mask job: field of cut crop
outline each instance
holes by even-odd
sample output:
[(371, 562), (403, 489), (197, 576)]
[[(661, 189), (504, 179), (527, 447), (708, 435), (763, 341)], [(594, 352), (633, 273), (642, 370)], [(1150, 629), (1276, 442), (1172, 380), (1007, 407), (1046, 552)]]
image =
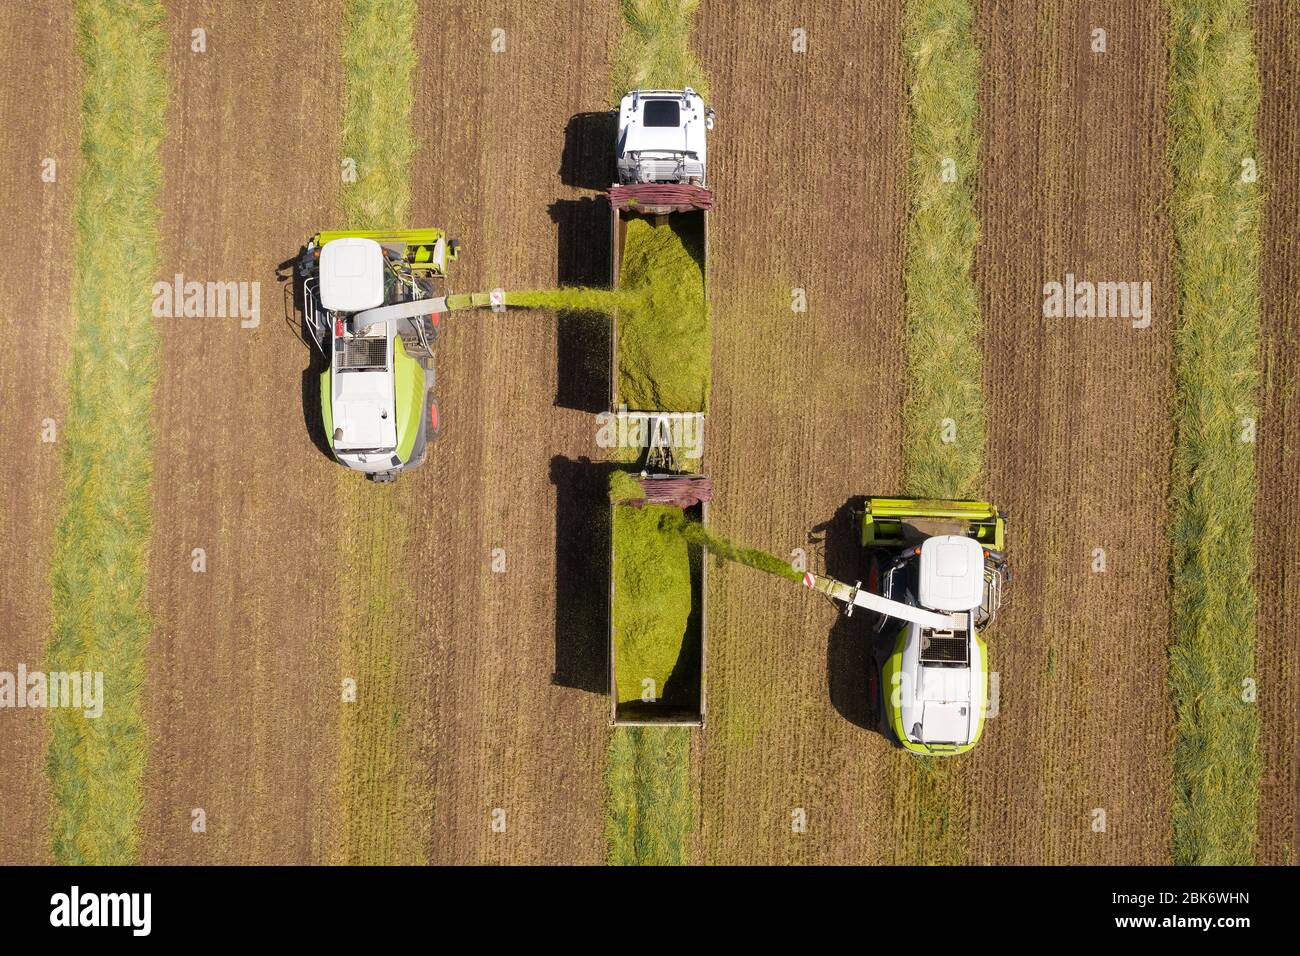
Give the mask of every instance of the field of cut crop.
[[(765, 18), (737, 18), (725, 4), (705, 2), (699, 13), (693, 42), (709, 71), (719, 121), (710, 152), (721, 208), (710, 220), (710, 297), (714, 327), (714, 384), (704, 462), (717, 490), (709, 515), (714, 531), (794, 560), (800, 548), (810, 567), (849, 577), (857, 554), (849, 525), (850, 502), (857, 496), (901, 487), (904, 366), (902, 254), (906, 205), (902, 23), (893, 7), (863, 2), (835, 5), (778, 4)], [(716, 863), (861, 862), (893, 859), (891, 768), (899, 754), (867, 728), (863, 618), (848, 619), (805, 590), (734, 564), (714, 564), (710, 576), (709, 724), (695, 747), (700, 789), (697, 860)], [(806, 30), (807, 53), (794, 53), (789, 29)], [(806, 814), (806, 833), (792, 832), (797, 810)]]
[[(427, 722), (421, 753), (439, 797), (430, 803), (430, 862), (598, 863), (606, 858), (603, 825), (609, 560), (601, 542), (608, 541), (608, 477), (595, 446), (592, 412), (608, 404), (608, 323), (580, 315), (527, 311), (450, 318), (438, 351), (443, 432), (429, 465), (398, 486), (413, 522), (404, 564), (420, 595), (417, 605)], [(604, 285), (609, 276), (608, 209), (585, 188), (610, 176), (581, 116), (608, 108), (609, 72), (620, 14), (616, 4), (474, 2), (418, 19), (415, 129), (419, 146), (412, 169), (414, 219), (444, 224), (465, 243), (455, 283), (459, 289), (540, 289), (556, 283)], [(504, 30), (505, 52), (492, 53), (493, 30)], [(492, 829), (494, 810), (506, 829)]]
[[(187, 280), (260, 281), (262, 314), (257, 328), (242, 328), (239, 319), (158, 320), (161, 356), (153, 426), (158, 436), (154, 481), (155, 517), (151, 587), (155, 629), (150, 650), (146, 718), (153, 744), (147, 775), (141, 858), (160, 863), (310, 862), (324, 860), (338, 838), (333, 830), (332, 773), (337, 761), (338, 647), (330, 625), (335, 563), (329, 552), (336, 477), (306, 431), (304, 413), (306, 351), (286, 313), (286, 290), (275, 269), (336, 214), (341, 75), (336, 5), (221, 5), (196, 2), (168, 6), (167, 68), (172, 87), (163, 152), (162, 275), (182, 274)], [(199, 23), (208, 31), (207, 52), (191, 52), (191, 31)], [(191, 830), (196, 808), (206, 815), (206, 834)], [(193, 550), (204, 549), (204, 571), (195, 572)], [(239, 115), (266, 118), (231, 128)]]
[[(1163, 17), (1157, 6), (991, 3), (976, 7), (988, 82), (983, 94), (982, 225), (977, 274), (986, 326), (990, 494), (1010, 516), (1016, 575), (1009, 607), (989, 639), (1001, 681), (1001, 708), (967, 775), (973, 818), (971, 860), (983, 862), (1159, 863), (1168, 860), (1171, 714), (1165, 682), (1169, 626), (1165, 498), (1170, 454), (1172, 300), (1169, 226), (1160, 213), (1166, 186)], [(1153, 296), (1150, 328), (1135, 328), (1127, 318), (1043, 318), (1043, 284), (1070, 274), (1093, 281), (1150, 281)], [(1088, 41), (1091, 23), (1108, 24), (1108, 53), (1093, 54)]]
[[(247, 0), (53, 0), (0, 9), (0, 56), (26, 65), (0, 85), (0, 287), (23, 347), (0, 349), (0, 541), (0, 672), (82, 666), (110, 678), (104, 722), (0, 703), (0, 862), (544, 864), (1146, 864), (1223, 860), (1294, 865), (1300, 858), (1300, 656), (1293, 622), (1300, 598), (1300, 12), (1293, 0), (773, 2), (758, 16), (722, 0)], [(876, 729), (864, 615), (849, 618), (797, 581), (804, 568), (850, 582), (866, 576), (851, 517), (865, 495), (985, 497), (1007, 512), (1014, 583), (988, 641), (999, 706), (974, 752), (947, 762), (916, 760)], [(462, 242), (453, 291), (513, 290), (512, 309), (446, 315), (435, 352), (442, 432), (423, 467), (380, 487), (338, 467), (322, 449), (317, 373), (284, 264), (319, 229), (440, 226)], [(689, 82), (718, 115), (709, 143), (708, 263), (702, 303), (696, 270), (703, 236), (651, 248), (672, 227), (648, 218), (630, 246), (639, 298), (610, 297), (610, 185), (615, 98), (625, 85)], [(628, 332), (622, 393), (706, 411), (710, 541), (637, 510), (676, 567), (612, 567), (610, 473), (629, 456), (596, 441), (612, 382), (609, 310), (647, 307)], [(610, 577), (637, 578), (619, 594), (650, 606), (700, 554), (708, 566), (705, 728), (609, 728)], [(236, 283), (257, 293), (255, 317), (150, 315), (152, 282)], [(1138, 283), (1133, 315), (1050, 315), (1046, 283)], [(107, 121), (104, 103), (125, 104), (139, 135)], [(665, 601), (657, 622), (677, 630), (692, 609)], [(666, 685), (676, 659), (634, 664)], [(1239, 181), (1239, 159), (1252, 159), (1260, 179)], [(1215, 444), (1252, 427), (1251, 444)], [(77, 30), (103, 16), (94, 44)]]

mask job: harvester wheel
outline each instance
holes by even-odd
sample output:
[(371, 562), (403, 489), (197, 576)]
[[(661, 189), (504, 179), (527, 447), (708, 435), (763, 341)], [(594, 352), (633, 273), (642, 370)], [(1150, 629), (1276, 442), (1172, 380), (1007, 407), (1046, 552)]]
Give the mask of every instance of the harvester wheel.
[(426, 430), (427, 441), (433, 441), (437, 439), (439, 434), (440, 424), (439, 406), (436, 398), (430, 396), (429, 401), (428, 418)]

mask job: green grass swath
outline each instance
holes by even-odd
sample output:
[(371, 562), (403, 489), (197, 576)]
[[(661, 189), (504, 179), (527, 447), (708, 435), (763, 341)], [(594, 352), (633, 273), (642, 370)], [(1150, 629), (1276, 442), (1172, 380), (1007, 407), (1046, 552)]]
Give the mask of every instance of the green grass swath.
[[(357, 680), (358, 702), (342, 705), (340, 782), (344, 837), (340, 850), (343, 862), (374, 864), (423, 863), (428, 798), (416, 778), (412, 734), (405, 726), (401, 679), (404, 672), (405, 638), (414, 615), (414, 596), (394, 565), (394, 556), (402, 552), (407, 520), (395, 498), (395, 487), (362, 486), (358, 474), (344, 470), (339, 473), (340, 536), (338, 604), (344, 675)], [(414, 0), (348, 0), (345, 8), (343, 57), (345, 92), (342, 140), (343, 156), (355, 162), (357, 181), (343, 186), (342, 203), (345, 226), (356, 229), (406, 228), (410, 201), (409, 167), (417, 145), (411, 125), (416, 7)]]
[(707, 100), (709, 95), (707, 78), (689, 43), (692, 21), (700, 0), (622, 0), (624, 28), (615, 56), (612, 72), (614, 101), (618, 100), (628, 92), (639, 89), (693, 89)]
[(151, 528), (152, 436), (150, 422), (159, 351), (151, 314), (152, 287), (159, 271), (158, 190), (168, 88), (164, 69), (165, 39), (162, 4), (148, 0), (78, 0), (76, 14), (84, 79), (82, 106), (82, 170), (76, 205), (77, 250), (73, 294), (75, 321), (68, 378), (67, 417), (61, 435), (63, 493), (52, 564), (53, 633), (46, 662), (47, 672), (103, 672), (103, 716), (89, 720), (80, 710), (54, 709), (48, 764), (53, 801), (52, 844), (54, 861), (63, 864), (130, 864), (136, 861), (147, 745), (140, 701), (151, 625), (146, 596), (147, 562)]
[(904, 50), (909, 69), (910, 204), (905, 271), (909, 377), (905, 423), (905, 482), (908, 495), (949, 499), (975, 498), (984, 469), (985, 416), (980, 357), (981, 324), (972, 267), (979, 230), (975, 207), (979, 57), (972, 33), (972, 15), (968, 0), (909, 0), (906, 6)]
[[(979, 231), (975, 203), (979, 56), (972, 32), (972, 12), (968, 0), (908, 0), (905, 8), (904, 47), (909, 86), (909, 162), (910, 216), (907, 230), (905, 280), (909, 378), (905, 414), (904, 474), (906, 494), (922, 498), (966, 499), (977, 497), (985, 466), (985, 414), (980, 357), (981, 322), (972, 268)], [(964, 863), (966, 801), (957, 778), (961, 770), (950, 761), (917, 764), (902, 756), (895, 795), (900, 862)]]
[(1174, 785), (1172, 852), (1175, 863), (1237, 865), (1252, 863), (1261, 765), (1257, 706), (1243, 701), (1243, 682), (1256, 678), (1254, 652), (1257, 604), (1253, 583), (1254, 444), (1242, 439), (1248, 422), (1255, 418), (1259, 368), (1259, 320), (1260, 191), (1257, 183), (1243, 181), (1243, 161), (1258, 157), (1254, 133), (1259, 91), (1247, 0), (1170, 0), (1170, 116), (1174, 186), (1172, 210), (1179, 317), (1175, 339), (1176, 441), (1171, 482), (1171, 527), (1174, 631), (1169, 680), (1175, 704)]
[(409, 168), (417, 146), (410, 122), (414, 99), (413, 74), (416, 63), (414, 36), (417, 7), (415, 0), (347, 0), (345, 8), (343, 59), (345, 90), (342, 141), (344, 158), (355, 162), (356, 182), (347, 184), (343, 192), (344, 216), (348, 229), (405, 229), (411, 194)]
[(616, 865), (676, 865), (689, 863), (688, 843), (694, 817), (694, 806), (691, 794), (689, 760), (691, 732), (686, 728), (619, 727), (612, 734), (608, 759), (608, 800), (606, 812), (606, 833), (609, 863)]

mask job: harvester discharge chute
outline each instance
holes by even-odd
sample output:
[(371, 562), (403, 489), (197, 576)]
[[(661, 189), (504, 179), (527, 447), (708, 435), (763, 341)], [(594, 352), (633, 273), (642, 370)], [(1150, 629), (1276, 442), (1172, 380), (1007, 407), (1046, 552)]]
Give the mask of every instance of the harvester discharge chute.
[(454, 295), (446, 287), (448, 265), (458, 257), (458, 244), (438, 228), (387, 231), (325, 231), (312, 238), (298, 259), (297, 272), (302, 282), (304, 319), (309, 337), (329, 365), (320, 375), (321, 407), (324, 432), (336, 461), (377, 481), (393, 481), (400, 472), (422, 464), (440, 425), (435, 390), (434, 349), (442, 313), (499, 304), (495, 296), (483, 293)]
[(989, 708), (987, 648), (980, 632), (994, 620), (1010, 575), (1005, 558), (1006, 517), (988, 502), (887, 498), (869, 498), (859, 518), (860, 541), (868, 551), (867, 584), (850, 585), (824, 576), (805, 574), (805, 585), (843, 603), (847, 615), (860, 606), (876, 614), (875, 630), (885, 644), (881, 666), (884, 716), (900, 745), (913, 753), (938, 756), (954, 755), (971, 749), (980, 739)]

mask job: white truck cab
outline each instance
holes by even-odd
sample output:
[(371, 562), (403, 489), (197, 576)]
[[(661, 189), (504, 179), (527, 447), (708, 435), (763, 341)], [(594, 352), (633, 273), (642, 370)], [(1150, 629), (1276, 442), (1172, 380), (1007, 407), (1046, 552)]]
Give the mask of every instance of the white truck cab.
[(683, 90), (636, 90), (625, 95), (620, 103), (616, 155), (619, 182), (626, 185), (644, 183), (692, 184), (707, 188), (706, 133), (714, 126), (714, 112), (705, 105), (702, 97), (688, 87)]

